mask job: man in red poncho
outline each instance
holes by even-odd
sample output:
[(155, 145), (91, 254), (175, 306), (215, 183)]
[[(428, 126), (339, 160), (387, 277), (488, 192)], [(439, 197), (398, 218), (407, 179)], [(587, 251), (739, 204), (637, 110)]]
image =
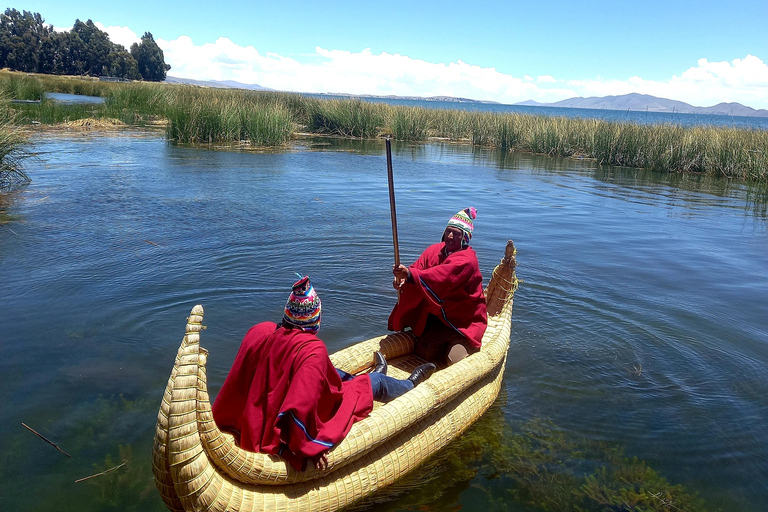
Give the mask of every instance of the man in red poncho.
[(479, 350), (487, 324), (486, 304), (482, 286), (482, 277), (475, 251), (469, 245), (476, 216), (476, 208), (470, 207), (460, 211), (449, 220), (441, 242), (428, 247), (411, 267), (401, 265), (393, 268), (394, 287), (400, 290), (400, 297), (389, 318), (388, 326), (389, 330), (401, 330), (409, 326), (417, 337), (416, 354), (441, 366), (454, 363)]
[(380, 351), (374, 354), (376, 365), (372, 373), (354, 376), (333, 367), (323, 342), (316, 335), (321, 321), (321, 302), (307, 276), (296, 282), (286, 304), (282, 323), (263, 322), (252, 327), (245, 336), (232, 367), (212, 407), (213, 416), (220, 429), (233, 432), (238, 439), (240, 447), (250, 451), (280, 455), (297, 470), (303, 470), (308, 458), (321, 470), (327, 465), (326, 453), (345, 437), (355, 422), (366, 417), (372, 410), (374, 399), (387, 402), (406, 392), (427, 378), (435, 369), (435, 365), (421, 365), (406, 380), (400, 380), (386, 376), (387, 363)]

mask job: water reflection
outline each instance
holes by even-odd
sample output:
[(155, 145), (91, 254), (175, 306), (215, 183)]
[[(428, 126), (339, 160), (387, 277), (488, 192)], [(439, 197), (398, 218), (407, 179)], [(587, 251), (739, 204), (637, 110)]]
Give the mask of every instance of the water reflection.
[[(764, 190), (705, 177), (660, 175), (629, 169), (600, 168), (595, 162), (508, 153), (451, 144), (394, 144), (401, 259), (411, 261), (441, 234), (451, 213), (469, 204), (479, 207), (473, 244), (486, 280), (507, 239), (515, 239), (523, 284), (516, 297), (511, 349), (503, 385), (508, 397), (456, 445), (400, 485), (413, 489), (412, 497), (377, 498), (396, 508), (535, 510), (535, 502), (566, 507), (576, 506), (545, 494), (574, 489), (582, 509), (598, 488), (613, 496), (619, 474), (656, 494), (661, 477), (702, 494), (715, 510), (757, 510), (765, 500), (768, 409), (765, 299), (767, 295)], [(49, 509), (64, 502), (79, 510), (111, 507), (107, 502), (138, 510), (165, 508), (152, 486), (149, 453), (159, 404), (190, 307), (198, 302), (206, 306), (209, 381), (213, 395), (224, 378), (246, 329), (258, 321), (278, 319), (294, 271), (311, 274), (326, 308), (322, 336), (331, 351), (381, 333), (396, 297), (391, 287), (392, 246), (383, 141), (301, 138), (291, 148), (262, 153), (203, 150), (169, 145), (162, 137), (78, 136), (37, 138), (38, 157), (29, 165), (34, 182), (16, 196), (0, 195), (6, 222), (0, 226), (0, 301), (3, 305), (0, 335), (0, 470), (8, 491), (0, 494), (0, 509)], [(110, 495), (98, 479), (75, 485), (73, 480), (102, 470), (130, 455), (132, 461), (114, 474), (126, 495)], [(70, 461), (19, 427), (22, 421), (58, 442), (74, 456)], [(555, 461), (543, 457), (541, 446), (559, 455)], [(534, 479), (545, 474), (556, 487)]]
[[(709, 196), (730, 197), (748, 195), (744, 210), (763, 218), (768, 210), (768, 186), (756, 184), (751, 185), (716, 176), (687, 173), (663, 173), (649, 170), (600, 165), (593, 160), (577, 157), (565, 158), (508, 151), (496, 148), (487, 148), (442, 142), (423, 144), (399, 141), (392, 141), (393, 156), (400, 160), (421, 161), (425, 160), (496, 168), (501, 171), (525, 170), (550, 175), (571, 172), (581, 173), (598, 181), (615, 186), (610, 193), (626, 187), (640, 192), (640, 198), (647, 193), (662, 190), (676, 194), (680, 191), (693, 192), (683, 197), (668, 197), (685, 205), (695, 204), (701, 200), (710, 205)], [(306, 148), (316, 151), (346, 151), (366, 155), (382, 155), (385, 149), (384, 140), (353, 140), (341, 138), (306, 136), (295, 142), (295, 148)], [(500, 173), (496, 176), (502, 181), (515, 181), (514, 174)]]

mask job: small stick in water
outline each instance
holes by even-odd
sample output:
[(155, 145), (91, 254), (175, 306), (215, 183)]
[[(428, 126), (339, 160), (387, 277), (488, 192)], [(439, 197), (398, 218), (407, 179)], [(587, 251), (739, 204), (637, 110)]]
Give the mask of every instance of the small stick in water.
[(156, 243), (149, 240), (147, 240), (145, 239), (144, 241), (149, 244), (156, 246), (160, 247), (158, 246), (160, 245)]
[(71, 456), (60, 448), (56, 444), (49, 440), (45, 437), (37, 432), (33, 429), (24, 423), (22, 421), (22, 425), (40, 438), (42, 439), (53, 446), (60, 452), (68, 457), (72, 457)]
[(116, 470), (125, 465), (125, 464), (129, 461), (125, 460), (119, 465), (111, 468), (99, 473), (86, 477), (76, 480), (75, 483), (78, 483), (95, 477), (100, 476), (105, 474)]

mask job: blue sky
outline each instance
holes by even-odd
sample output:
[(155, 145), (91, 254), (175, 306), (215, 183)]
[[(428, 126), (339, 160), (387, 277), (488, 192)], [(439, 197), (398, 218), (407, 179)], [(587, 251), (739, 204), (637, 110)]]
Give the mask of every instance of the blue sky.
[(531, 99), (548, 102), (576, 96), (599, 96), (640, 92), (705, 106), (732, 100), (757, 108), (768, 108), (768, 2), (764, 0), (701, 1), (649, 0), (642, 2), (541, 0), (537, 2), (403, 2), (226, 2), (175, 1), (155, 3), (142, 0), (127, 2), (38, 0), (11, 7), (40, 13), (47, 22), (60, 29), (70, 28), (76, 18), (95, 21), (108, 31), (112, 40), (127, 46), (146, 31), (151, 31), (172, 67), (169, 75), (200, 79), (234, 80), (277, 89), (308, 92), (342, 92), (359, 94), (448, 95), (510, 103)]

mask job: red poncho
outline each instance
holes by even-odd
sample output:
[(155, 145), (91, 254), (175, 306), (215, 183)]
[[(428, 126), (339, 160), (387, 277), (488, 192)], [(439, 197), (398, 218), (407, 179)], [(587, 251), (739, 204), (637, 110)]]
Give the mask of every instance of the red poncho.
[(239, 446), (249, 451), (280, 455), (298, 470), (303, 470), (307, 458), (315, 458), (342, 440), (355, 422), (367, 416), (374, 406), (370, 378), (365, 374), (343, 383), (330, 360), (324, 343), (313, 334), (296, 329), (287, 329), (270, 322), (264, 322), (252, 327), (245, 336), (232, 367), (212, 407), (213, 416), (219, 428), (239, 434)]
[(401, 330), (409, 326), (417, 336), (422, 336), (429, 314), (436, 316), (446, 325), (460, 332), (473, 347), (479, 348), (487, 325), (486, 303), (482, 287), (482, 279), (476, 254), (470, 246), (446, 256), (443, 251), (445, 244), (441, 242), (427, 248), (415, 263), (410, 266), (411, 278), (401, 288), (400, 299), (389, 317), (388, 328), (392, 330)]

